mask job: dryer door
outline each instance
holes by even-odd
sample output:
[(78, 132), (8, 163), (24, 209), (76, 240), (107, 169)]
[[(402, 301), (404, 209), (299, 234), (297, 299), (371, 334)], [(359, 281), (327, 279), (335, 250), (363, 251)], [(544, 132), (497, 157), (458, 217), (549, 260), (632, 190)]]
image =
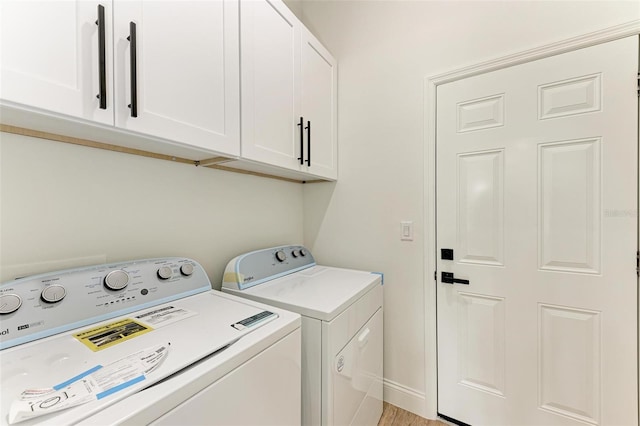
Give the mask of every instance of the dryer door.
[(354, 425), (377, 424), (382, 412), (383, 389), (382, 385), (383, 369), (383, 312), (381, 307), (355, 335), (339, 353), (334, 357), (332, 369), (333, 393), (333, 414), (329, 420), (328, 424), (339, 425)]

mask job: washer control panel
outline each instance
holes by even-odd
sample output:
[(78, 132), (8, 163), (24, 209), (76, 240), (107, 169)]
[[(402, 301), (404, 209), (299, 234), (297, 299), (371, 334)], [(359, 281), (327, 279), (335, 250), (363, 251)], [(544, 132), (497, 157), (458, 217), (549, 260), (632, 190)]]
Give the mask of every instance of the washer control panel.
[(315, 261), (312, 255), (305, 247), (298, 245), (288, 245), (259, 250), (244, 254), (233, 259), (228, 263), (224, 273), (223, 284), (223, 288), (230, 288), (238, 290), (242, 290), (291, 273), (296, 272), (309, 267), (315, 266)]
[(55, 272), (22, 278), (0, 285), (0, 349), (6, 348), (121, 315), (198, 293), (211, 290), (211, 284), (202, 266), (193, 260), (185, 258), (160, 258), (92, 266)]

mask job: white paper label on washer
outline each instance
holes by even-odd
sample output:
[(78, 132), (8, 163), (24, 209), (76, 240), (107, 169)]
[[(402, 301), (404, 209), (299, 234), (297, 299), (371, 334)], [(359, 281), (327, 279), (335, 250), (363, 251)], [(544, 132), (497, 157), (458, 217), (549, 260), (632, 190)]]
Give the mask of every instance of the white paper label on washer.
[(171, 306), (161, 307), (134, 317), (138, 320), (156, 328), (165, 326), (184, 319), (197, 315), (197, 312), (190, 311), (183, 308)]
[(19, 399), (13, 400), (9, 414), (9, 423), (12, 424), (104, 398), (110, 395), (144, 381), (147, 375), (159, 366), (168, 354), (169, 344), (155, 346), (135, 353), (105, 366), (98, 365), (70, 379), (51, 388), (28, 389), (22, 392)]

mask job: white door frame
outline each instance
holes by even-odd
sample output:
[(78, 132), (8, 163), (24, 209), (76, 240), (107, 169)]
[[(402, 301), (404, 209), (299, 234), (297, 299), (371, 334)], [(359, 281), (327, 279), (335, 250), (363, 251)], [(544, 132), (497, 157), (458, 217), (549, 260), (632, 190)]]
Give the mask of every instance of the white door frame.
[(640, 34), (640, 20), (635, 20), (627, 23), (540, 47), (436, 75), (425, 77), (423, 91), (424, 106), (425, 166), (425, 191), (424, 198), (425, 206), (424, 229), (426, 230), (424, 251), (425, 255), (424, 285), (425, 333), (425, 406), (420, 414), (429, 419), (435, 419), (437, 415), (437, 379), (436, 314), (436, 278), (434, 274), (437, 256), (436, 237), (436, 94), (437, 86), (469, 77), (587, 47), (631, 36)]

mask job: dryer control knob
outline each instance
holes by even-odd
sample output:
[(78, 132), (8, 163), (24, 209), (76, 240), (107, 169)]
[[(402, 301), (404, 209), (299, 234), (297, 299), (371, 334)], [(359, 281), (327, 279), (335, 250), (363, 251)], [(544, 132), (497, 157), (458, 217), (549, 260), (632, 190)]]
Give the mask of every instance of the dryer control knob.
[(115, 270), (108, 273), (104, 280), (104, 283), (106, 287), (112, 290), (120, 290), (124, 288), (128, 285), (129, 281), (129, 277), (128, 273), (122, 270)]
[(66, 295), (66, 290), (63, 286), (59, 285), (52, 285), (45, 287), (41, 294), (41, 298), (44, 302), (51, 303), (56, 303), (62, 300)]
[(9, 314), (14, 312), (20, 308), (22, 301), (20, 297), (16, 294), (4, 294), (0, 296), (0, 314)]
[(193, 264), (189, 263), (185, 263), (185, 264), (181, 266), (180, 271), (184, 276), (190, 276), (192, 275), (194, 271), (194, 267)]
[(160, 279), (165, 280), (166, 280), (172, 277), (172, 271), (171, 267), (167, 266), (163, 266), (158, 269), (157, 274)]
[(280, 250), (275, 253), (275, 255), (276, 259), (280, 262), (282, 262), (286, 260), (286, 255), (284, 251), (282, 250)]
[(300, 251), (298, 250), (293, 250), (292, 253), (291, 253), (294, 258), (296, 258), (300, 256)]
[(300, 256), (304, 257), (304, 255), (305, 257), (307, 253), (305, 249), (300, 249)]

